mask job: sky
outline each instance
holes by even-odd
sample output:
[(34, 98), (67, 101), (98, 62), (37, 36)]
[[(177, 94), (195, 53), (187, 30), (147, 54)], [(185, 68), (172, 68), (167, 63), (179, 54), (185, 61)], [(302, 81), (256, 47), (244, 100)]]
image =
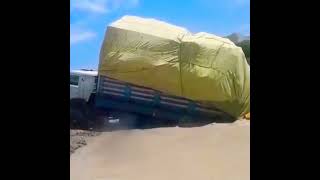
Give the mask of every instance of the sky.
[(70, 69), (97, 69), (98, 65), (100, 48), (108, 25), (125, 15), (130, 15), (156, 19), (187, 28), (191, 33), (206, 32), (221, 36), (225, 36), (235, 32), (245, 35), (250, 35), (250, 0), (161, 0), (70, 0)]

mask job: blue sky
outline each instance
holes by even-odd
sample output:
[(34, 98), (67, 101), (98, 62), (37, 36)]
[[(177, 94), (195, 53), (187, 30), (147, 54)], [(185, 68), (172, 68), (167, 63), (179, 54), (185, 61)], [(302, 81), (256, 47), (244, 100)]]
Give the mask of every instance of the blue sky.
[(250, 34), (250, 0), (70, 0), (70, 69), (88, 68), (97, 69), (99, 53), (106, 29), (109, 24), (125, 15), (132, 15), (157, 19), (186, 28), (193, 33), (200, 32), (206, 32), (221, 36), (225, 36), (234, 32), (240, 33), (246, 35)]

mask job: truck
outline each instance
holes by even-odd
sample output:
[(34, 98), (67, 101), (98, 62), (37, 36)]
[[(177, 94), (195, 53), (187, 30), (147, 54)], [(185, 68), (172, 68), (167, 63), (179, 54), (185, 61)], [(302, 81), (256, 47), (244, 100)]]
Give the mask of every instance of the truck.
[(116, 124), (121, 127), (134, 128), (140, 125), (156, 123), (165, 124), (180, 124), (192, 122), (194, 124), (201, 123), (225, 121), (232, 121), (234, 118), (222, 111), (211, 107), (207, 107), (202, 104), (183, 97), (174, 96), (146, 87), (139, 86), (98, 74), (95, 70), (82, 69), (80, 70), (70, 70), (70, 126), (75, 128), (84, 129), (96, 128), (101, 126), (112, 127)]
[(98, 70), (83, 69), (70, 71), (70, 125), (85, 129), (103, 126), (111, 127), (115, 126), (126, 127), (141, 127), (147, 124), (176, 124), (181, 125), (224, 121), (232, 121), (244, 114), (250, 112), (250, 69), (242, 49), (229, 40), (212, 34), (202, 32), (194, 34), (184, 28), (154, 19), (131, 16), (125, 16), (110, 24), (107, 29), (100, 49)]

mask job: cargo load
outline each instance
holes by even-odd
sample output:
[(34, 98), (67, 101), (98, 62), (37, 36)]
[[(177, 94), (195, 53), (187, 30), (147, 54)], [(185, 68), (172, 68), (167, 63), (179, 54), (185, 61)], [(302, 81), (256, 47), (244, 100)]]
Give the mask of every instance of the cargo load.
[(169, 95), (184, 97), (197, 102), (220, 109), (235, 117), (240, 117), (250, 112), (250, 67), (247, 62), (242, 49), (229, 40), (215, 35), (202, 32), (194, 34), (190, 33), (187, 29), (153, 19), (149, 19), (132, 16), (125, 16), (108, 26), (100, 52), (100, 56), (98, 74), (136, 85), (153, 89)]

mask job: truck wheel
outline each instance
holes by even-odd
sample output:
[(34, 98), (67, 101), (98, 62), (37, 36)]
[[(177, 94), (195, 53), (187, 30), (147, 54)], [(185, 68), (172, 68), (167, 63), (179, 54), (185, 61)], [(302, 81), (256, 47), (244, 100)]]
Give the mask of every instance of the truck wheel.
[(74, 128), (84, 129), (85, 130), (89, 129), (89, 123), (88, 108), (86, 102), (83, 100), (76, 99), (70, 101), (70, 125), (74, 126)]
[(70, 115), (70, 124), (73, 126), (70, 128), (75, 128), (87, 130), (89, 128), (88, 123), (88, 122), (87, 118), (86, 118), (84, 113), (80, 110), (79, 109), (71, 108)]

